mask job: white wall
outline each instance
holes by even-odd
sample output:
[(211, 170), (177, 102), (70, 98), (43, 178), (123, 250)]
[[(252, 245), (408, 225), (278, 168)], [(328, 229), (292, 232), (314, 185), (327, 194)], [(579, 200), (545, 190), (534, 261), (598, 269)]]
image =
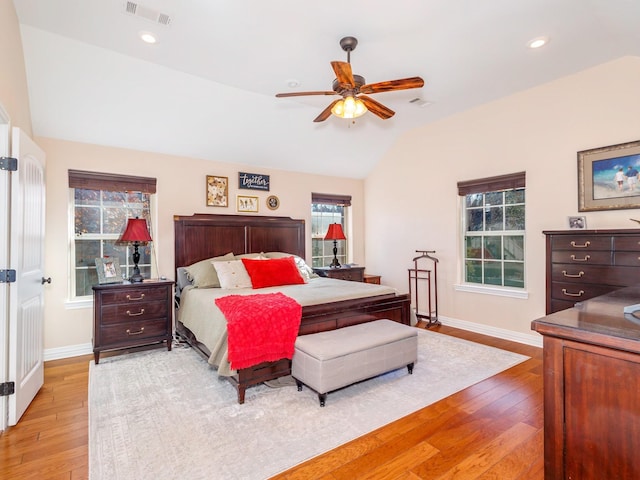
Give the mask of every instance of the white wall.
[[(577, 151), (631, 141), (640, 140), (640, 57), (626, 57), (597, 67), (499, 100), (410, 132), (400, 139), (365, 181), (366, 269), (382, 275), (384, 281), (403, 291), (408, 289), (408, 269), (417, 249), (436, 250), (439, 260), (439, 315), (443, 317), (535, 336), (530, 330), (530, 322), (543, 315), (545, 310), (544, 243), (543, 230), (566, 228), (566, 216), (577, 215)], [(458, 224), (459, 206), (456, 186), (458, 181), (511, 173), (526, 170), (526, 280), (529, 296), (526, 300), (455, 291), (454, 286), (460, 279), (459, 257), (461, 237)], [(640, 218), (640, 212), (633, 210), (586, 212), (588, 228), (635, 228), (629, 217)]]
[[(260, 198), (259, 215), (286, 216), (306, 220), (307, 260), (311, 264), (311, 192), (353, 195), (352, 227), (348, 233), (353, 244), (353, 262), (364, 263), (364, 232), (363, 180), (321, 176), (250, 167), (243, 165), (187, 158), (38, 137), (36, 141), (47, 153), (46, 271), (53, 281), (46, 289), (45, 348), (48, 358), (85, 353), (92, 336), (92, 308), (71, 309), (67, 306), (69, 279), (69, 203), (68, 170), (75, 169), (152, 177), (157, 178), (157, 220), (155, 226), (154, 241), (158, 254), (158, 273), (174, 279), (174, 215), (191, 215), (195, 213), (236, 214), (235, 203), (236, 193), (247, 194), (247, 190), (238, 191), (238, 171), (245, 171), (270, 175), (271, 188), (269, 192), (250, 192)], [(230, 186), (228, 207), (206, 207), (206, 175), (228, 176)], [(278, 195), (281, 207), (275, 211), (268, 210), (265, 201), (268, 195)]]

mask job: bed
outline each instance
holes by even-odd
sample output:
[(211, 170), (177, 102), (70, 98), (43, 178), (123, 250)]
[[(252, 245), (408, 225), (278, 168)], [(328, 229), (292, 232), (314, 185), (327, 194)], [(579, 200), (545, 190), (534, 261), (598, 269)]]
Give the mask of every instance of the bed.
[[(179, 279), (183, 276), (184, 268), (212, 258), (223, 257), (231, 253), (236, 257), (265, 252), (305, 258), (305, 221), (285, 217), (201, 214), (174, 217), (175, 245), (175, 263), (178, 287), (176, 291), (177, 296), (176, 331), (217, 368), (219, 375), (227, 376), (237, 389), (238, 403), (243, 403), (246, 389), (250, 386), (291, 374), (291, 360), (285, 359), (263, 363), (235, 371), (230, 369), (225, 358), (224, 332), (217, 337), (206, 332), (200, 324), (210, 325), (213, 321), (211, 317), (215, 309), (211, 308), (211, 315), (192, 305), (197, 300), (213, 305), (213, 298), (224, 294), (224, 288), (194, 288)], [(271, 287), (252, 291), (280, 291), (296, 299), (302, 306), (302, 316), (299, 327), (298, 335), (310, 334), (385, 318), (406, 324), (410, 323), (410, 300), (407, 294), (399, 294), (389, 287), (325, 278), (309, 278), (305, 285), (294, 285), (288, 290)], [(345, 293), (343, 297), (328, 296), (333, 300), (326, 300), (309, 291), (321, 284), (320, 290), (344, 290), (348, 287), (356, 293)], [(239, 289), (229, 292), (240, 293)]]

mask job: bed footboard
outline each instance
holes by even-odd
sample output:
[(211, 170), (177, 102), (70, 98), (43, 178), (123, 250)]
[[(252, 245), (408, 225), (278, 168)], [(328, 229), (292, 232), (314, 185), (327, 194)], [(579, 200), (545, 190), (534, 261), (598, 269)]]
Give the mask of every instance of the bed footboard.
[[(299, 335), (303, 335), (341, 328), (380, 319), (389, 319), (408, 325), (410, 324), (410, 301), (407, 293), (403, 295), (385, 295), (372, 298), (352, 300), (304, 307), (299, 331)], [(251, 386), (291, 374), (291, 359), (282, 359), (275, 362), (266, 362), (247, 368), (238, 370), (235, 376), (227, 377), (237, 390), (238, 403), (244, 403), (246, 389)], [(197, 351), (207, 359), (211, 353), (206, 346), (199, 342), (193, 333), (179, 321), (176, 321), (176, 332), (182, 337)]]

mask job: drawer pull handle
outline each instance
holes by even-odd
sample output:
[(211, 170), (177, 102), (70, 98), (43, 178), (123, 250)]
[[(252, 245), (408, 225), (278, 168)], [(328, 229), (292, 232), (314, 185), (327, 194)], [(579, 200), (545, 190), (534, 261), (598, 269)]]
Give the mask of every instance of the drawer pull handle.
[(576, 242), (575, 241), (571, 241), (570, 243), (572, 247), (577, 248), (585, 248), (589, 247), (590, 243), (590, 241), (586, 241), (584, 244), (580, 245), (576, 244)]
[(138, 335), (143, 333), (144, 331), (144, 327), (140, 327), (142, 328), (138, 331), (136, 332), (131, 332), (130, 329), (127, 329), (126, 332), (128, 335)]
[(571, 255), (570, 257), (572, 261), (579, 262), (588, 262), (590, 259), (590, 255), (585, 255), (584, 258), (576, 258), (575, 255)]
[(134, 301), (143, 300), (145, 296), (144, 292), (143, 294), (140, 295), (140, 297), (131, 297), (130, 295), (126, 295), (126, 299), (130, 301)]
[(583, 273), (585, 272), (581, 271), (577, 274), (569, 274), (564, 270), (563, 269), (562, 273), (564, 277), (571, 278), (580, 278), (585, 274)]
[(143, 315), (145, 311), (143, 307), (138, 313), (131, 313), (131, 311), (127, 310), (126, 313), (130, 317)]
[(571, 293), (567, 292), (567, 290), (563, 288), (562, 291), (563, 294), (567, 296), (576, 297), (581, 297), (585, 292), (582, 290), (579, 291), (579, 293)]

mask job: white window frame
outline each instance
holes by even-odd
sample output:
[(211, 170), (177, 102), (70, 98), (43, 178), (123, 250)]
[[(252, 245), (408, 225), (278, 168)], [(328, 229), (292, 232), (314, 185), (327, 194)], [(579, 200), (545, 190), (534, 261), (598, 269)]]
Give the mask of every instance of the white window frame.
[[(483, 230), (476, 233), (466, 231), (467, 212), (466, 199), (467, 194), (474, 193), (488, 194), (494, 192), (501, 192), (522, 188), (525, 192), (524, 206), (526, 211), (526, 186), (524, 182), (524, 172), (519, 173), (459, 183), (459, 192), (462, 186), (471, 189), (470, 193), (460, 194), (459, 204), (460, 246), (459, 250), (460, 260), (459, 281), (454, 287), (456, 291), (468, 292), (524, 299), (528, 298), (527, 284), (526, 245), (526, 230), (507, 230), (491, 231)], [(466, 282), (466, 239), (468, 235), (481, 237), (494, 236), (504, 237), (513, 235), (522, 236), (523, 240), (523, 279), (524, 285), (521, 287), (507, 286), (470, 282)], [(509, 260), (501, 259), (500, 262), (503, 270), (505, 262), (509, 263)]]

